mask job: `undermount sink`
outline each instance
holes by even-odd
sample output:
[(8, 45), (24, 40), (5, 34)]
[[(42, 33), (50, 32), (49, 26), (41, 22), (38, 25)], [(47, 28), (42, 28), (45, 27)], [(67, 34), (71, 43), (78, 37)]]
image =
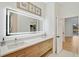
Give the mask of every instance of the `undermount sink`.
[(9, 50), (10, 49), (17, 48), (24, 45), (25, 44), (27, 43), (25, 42), (20, 42), (12, 44), (11, 44), (7, 46)]

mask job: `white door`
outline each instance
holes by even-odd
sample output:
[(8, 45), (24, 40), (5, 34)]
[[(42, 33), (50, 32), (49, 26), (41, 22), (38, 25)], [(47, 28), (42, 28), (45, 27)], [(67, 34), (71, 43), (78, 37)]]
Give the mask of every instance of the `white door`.
[(63, 47), (62, 43), (63, 45), (64, 33), (64, 20), (62, 19), (58, 19), (57, 17), (56, 22), (56, 28), (57, 26), (56, 31), (56, 53), (58, 53), (62, 51), (62, 45)]

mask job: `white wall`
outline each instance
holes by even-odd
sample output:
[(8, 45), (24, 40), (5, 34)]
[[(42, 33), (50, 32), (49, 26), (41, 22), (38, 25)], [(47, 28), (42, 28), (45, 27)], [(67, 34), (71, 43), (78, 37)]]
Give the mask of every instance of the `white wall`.
[(68, 17), (77, 16), (79, 15), (79, 2), (58, 2), (60, 3), (56, 3), (60, 5), (60, 7), (58, 7), (62, 10), (58, 11), (61, 13), (59, 15), (64, 18)]
[(65, 21), (65, 36), (70, 37), (74, 36), (73, 35), (73, 27), (71, 19), (67, 18)]
[[(6, 19), (5, 12), (6, 14), (5, 9), (7, 7), (8, 7), (12, 8), (17, 9), (16, 7), (16, 3), (14, 2), (1, 2), (0, 5), (0, 41), (2, 41), (2, 38), (5, 37), (6, 33)], [(46, 13), (43, 12), (45, 9), (42, 8), (45, 8), (44, 5), (46, 4), (40, 3), (33, 3), (37, 5), (37, 6), (41, 6), (39, 7), (44, 10), (42, 10), (42, 16), (44, 19), (44, 14)], [(10, 39), (14, 39), (13, 36), (12, 38), (8, 38)]]
[(44, 29), (46, 32), (48, 36), (52, 36), (53, 38), (53, 48), (54, 46), (53, 51), (55, 51), (55, 24), (56, 26), (55, 19), (55, 3), (53, 2), (48, 3), (50, 2), (48, 2), (46, 6), (45, 18), (44, 25)]
[(73, 24), (78, 24), (78, 17), (68, 17), (70, 18), (66, 18), (65, 21), (65, 36), (73, 37), (72, 36), (74, 35), (73, 30)]
[(6, 35), (6, 21), (5, 16), (6, 18), (4, 8), (6, 7), (10, 7), (15, 8), (16, 6), (16, 4), (14, 3), (4, 3), (6, 2), (2, 3), (4, 2), (0, 3), (0, 42), (5, 35)]
[(64, 23), (63, 26), (64, 24), (63, 30), (65, 33), (65, 19), (64, 18), (72, 17), (77, 16), (79, 16), (79, 2), (56, 2), (56, 6), (55, 4), (56, 8), (55, 11), (56, 9), (56, 17), (57, 15), (59, 19), (63, 19), (64, 20), (63, 23)]
[[(64, 27), (65, 27), (65, 19), (64, 18), (72, 17), (79, 16), (79, 2), (57, 2), (56, 4), (58, 9), (55, 9), (59, 11), (56, 13), (59, 18), (64, 20), (64, 21), (63, 24), (64, 22)], [(62, 28), (64, 29), (64, 33), (65, 32), (65, 28)]]
[(45, 22), (43, 23), (45, 23), (45, 27), (44, 28), (46, 32), (47, 32), (49, 36), (54, 36), (55, 34), (55, 3), (51, 2), (49, 3), (47, 3), (46, 8), (45, 18)]

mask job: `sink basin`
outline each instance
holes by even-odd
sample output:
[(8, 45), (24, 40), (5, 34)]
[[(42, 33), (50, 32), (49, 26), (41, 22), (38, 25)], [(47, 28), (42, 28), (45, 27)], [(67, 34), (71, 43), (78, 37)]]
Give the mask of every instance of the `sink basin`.
[(24, 42), (18, 42), (20, 43), (15, 43), (7, 46), (9, 50), (10, 49), (11, 49), (23, 46), (23, 45), (27, 43)]

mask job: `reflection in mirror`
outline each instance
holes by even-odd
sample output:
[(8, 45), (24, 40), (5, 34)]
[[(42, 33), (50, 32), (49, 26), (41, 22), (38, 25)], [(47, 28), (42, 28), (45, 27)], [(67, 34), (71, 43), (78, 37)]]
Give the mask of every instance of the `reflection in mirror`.
[(8, 22), (7, 23), (9, 24), (7, 30), (8, 28), (8, 34), (15, 33), (27, 32), (31, 32), (40, 31), (40, 20), (35, 19), (28, 17), (25, 15), (21, 15), (21, 14), (9, 11), (8, 13), (9, 13), (7, 17), (8, 17)]

